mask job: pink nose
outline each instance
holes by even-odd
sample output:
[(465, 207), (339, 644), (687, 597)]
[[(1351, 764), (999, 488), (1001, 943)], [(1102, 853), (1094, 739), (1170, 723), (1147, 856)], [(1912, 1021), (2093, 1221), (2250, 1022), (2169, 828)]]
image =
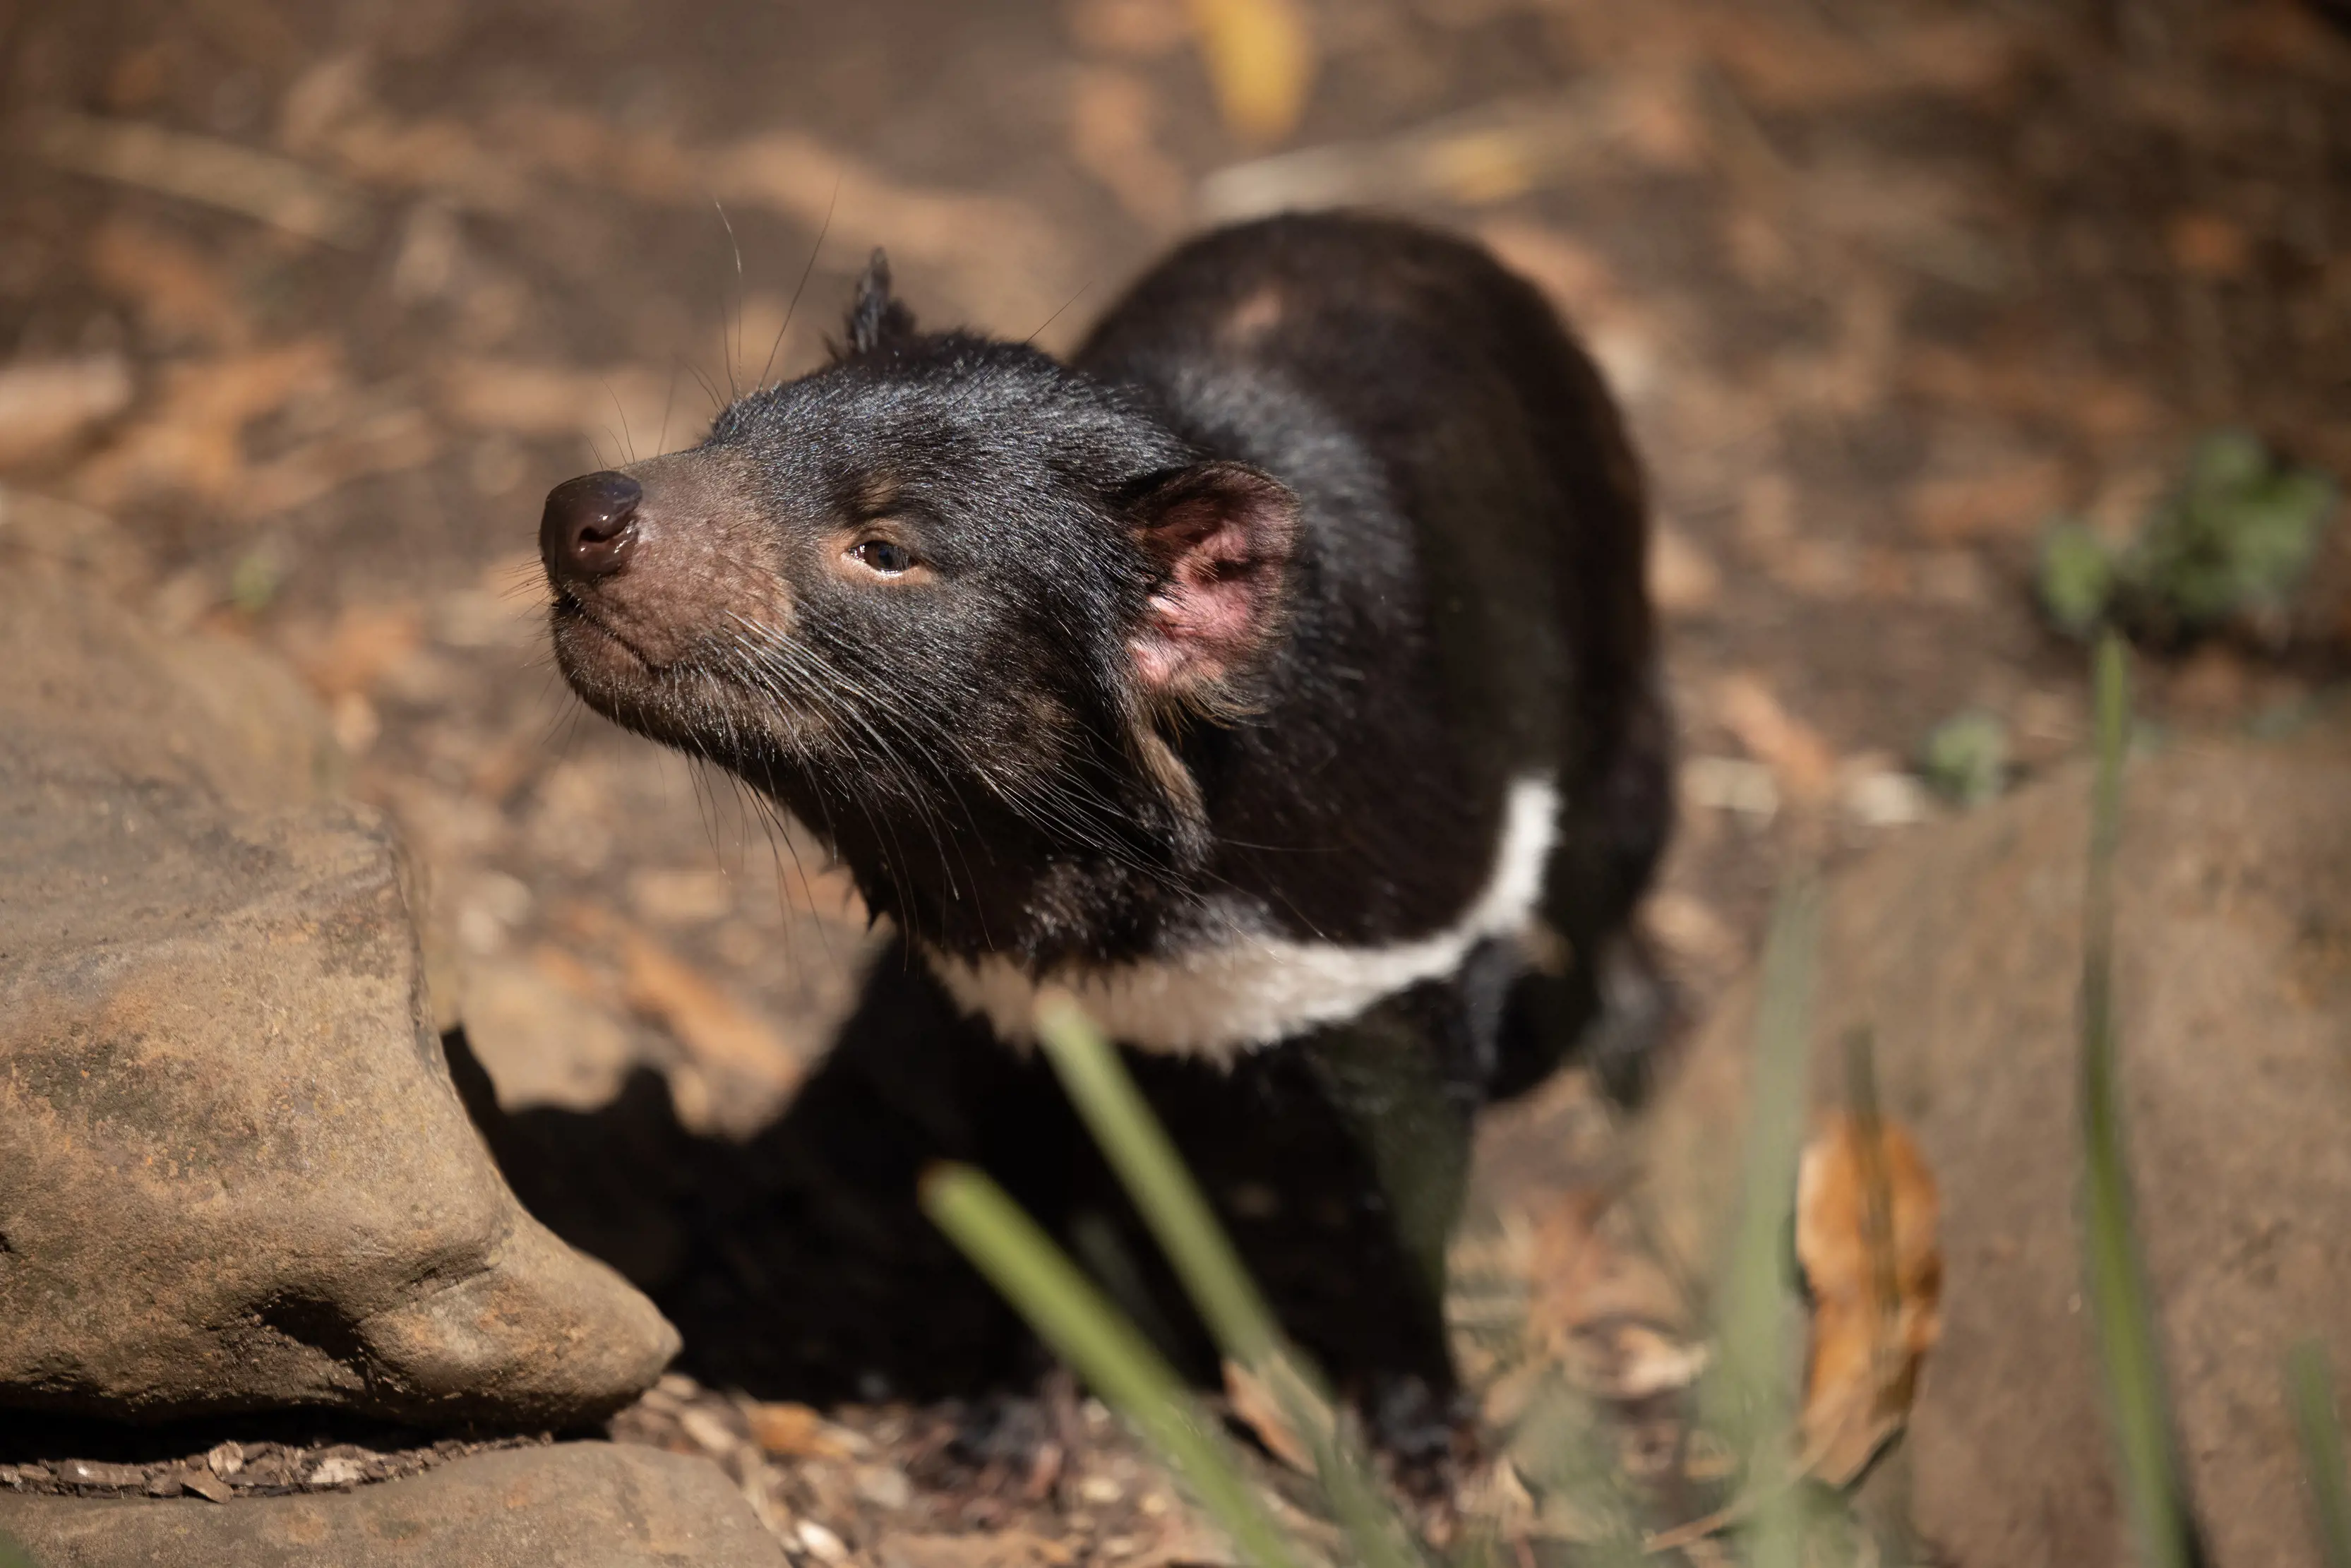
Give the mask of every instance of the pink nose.
[(542, 559), (552, 580), (594, 579), (623, 570), (636, 541), (635, 514), (644, 494), (637, 480), (622, 473), (605, 471), (575, 477), (553, 488), (547, 499), (539, 533)]

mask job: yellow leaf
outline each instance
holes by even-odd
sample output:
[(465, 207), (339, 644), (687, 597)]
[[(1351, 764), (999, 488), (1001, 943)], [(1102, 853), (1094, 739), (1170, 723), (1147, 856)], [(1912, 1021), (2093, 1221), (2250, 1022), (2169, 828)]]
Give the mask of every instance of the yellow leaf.
[(1190, 0), (1189, 7), (1196, 42), (1210, 75), (1222, 118), (1235, 136), (1263, 145), (1279, 141), (1295, 130), (1306, 105), (1316, 63), (1314, 43), (1308, 19), (1298, 0)]
[(1847, 1485), (1907, 1418), (1921, 1360), (1938, 1337), (1941, 1261), (1935, 1237), (1938, 1206), (1935, 1182), (1911, 1136), (1901, 1125), (1840, 1113), (1833, 1117), (1806, 1147), (1799, 1169), (1796, 1249), (1813, 1301), (1802, 1433), (1802, 1469), (1831, 1486)]
[(1283, 1410), (1280, 1400), (1264, 1383), (1242, 1364), (1228, 1360), (1223, 1363), (1223, 1376), (1232, 1413), (1257, 1435), (1274, 1457), (1292, 1469), (1312, 1476), (1316, 1469), (1311, 1448)]

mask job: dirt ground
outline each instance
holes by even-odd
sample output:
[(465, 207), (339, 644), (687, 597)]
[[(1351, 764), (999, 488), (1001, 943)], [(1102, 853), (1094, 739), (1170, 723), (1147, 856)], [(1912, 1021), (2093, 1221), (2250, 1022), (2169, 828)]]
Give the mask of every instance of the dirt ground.
[[(904, 1281), (817, 1270), (778, 1230), (777, 1124), (852, 1005), (873, 940), (843, 880), (730, 789), (582, 714), (548, 666), (533, 539), (541, 496), (571, 474), (690, 442), (728, 392), (813, 365), (868, 250), (883, 244), (917, 314), (1061, 346), (1165, 243), (1207, 219), (1298, 202), (1369, 202), (1477, 233), (1550, 292), (1586, 337), (1626, 406), (1653, 478), (1685, 812), (1648, 923), (1688, 1017), (1748, 960), (1771, 890), (1792, 864), (1849, 856), (1941, 811), (1908, 769), (1928, 730), (1970, 707), (1999, 716), (2024, 775), (2080, 747), (2083, 655), (2037, 621), (2027, 585), (2035, 540), (2053, 513), (2126, 526), (2206, 427), (2236, 422), (2337, 475), (2351, 474), (2351, 31), (2301, 0), (1311, 0), (1311, 81), (1294, 126), (1252, 121), (1175, 0), (1040, 4), (283, 0), (0, 4), (0, 363), (51, 377), (0, 410), (0, 543), (85, 555), (161, 622), (252, 639), (289, 656), (331, 708), (357, 793), (394, 815), (429, 876), (440, 998), (511, 1113), (500, 1145), (525, 1198), (650, 1288), (688, 1334), (687, 1372), (766, 1398), (858, 1399), (868, 1437), (933, 1431), (923, 1370), (969, 1391), (1021, 1364), (998, 1318), (969, 1317), (962, 1344), (891, 1354), (928, 1327), (873, 1312)], [(2216, 647), (2151, 669), (2147, 706), (2177, 725), (2258, 725), (2344, 675), (2351, 596), (2321, 597), (2285, 651)], [(761, 1312), (811, 1291), (840, 1289), (797, 1344)]]

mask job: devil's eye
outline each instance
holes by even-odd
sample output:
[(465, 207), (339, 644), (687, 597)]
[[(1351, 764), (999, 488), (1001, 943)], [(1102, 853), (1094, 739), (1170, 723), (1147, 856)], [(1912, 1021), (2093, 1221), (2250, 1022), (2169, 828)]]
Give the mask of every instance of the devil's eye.
[(849, 552), (853, 559), (878, 575), (895, 576), (904, 574), (917, 563), (913, 551), (902, 544), (888, 539), (872, 538), (859, 543)]

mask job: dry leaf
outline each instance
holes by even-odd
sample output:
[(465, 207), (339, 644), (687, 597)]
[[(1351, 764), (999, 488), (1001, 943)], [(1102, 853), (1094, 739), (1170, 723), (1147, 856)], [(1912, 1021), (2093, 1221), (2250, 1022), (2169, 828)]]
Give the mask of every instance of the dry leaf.
[(623, 128), (585, 112), (538, 105), (506, 106), (481, 130), (454, 120), (399, 120), (372, 101), (361, 73), (340, 63), (319, 68), (289, 96), (287, 140), (334, 160), (348, 175), (369, 185), (428, 194), (449, 206), (509, 213), (527, 204), (551, 176), (609, 188), (641, 201), (677, 205), (708, 217), (710, 204), (766, 208), (812, 228), (823, 225), (845, 246), (886, 244), (893, 261), (937, 266), (967, 295), (960, 303), (1029, 329), (1069, 297), (1068, 252), (1043, 214), (1018, 200), (945, 187), (903, 184), (880, 167), (798, 131), (772, 131), (708, 149), (690, 147), (663, 135)]
[(1632, 1362), (1649, 1360), (1643, 1335), (1661, 1341), (1668, 1336), (1651, 1325), (1669, 1324), (1679, 1317), (1680, 1297), (1671, 1279), (1641, 1247), (1626, 1244), (1614, 1191), (1593, 1185), (1546, 1195), (1540, 1209), (1530, 1216), (1523, 1265), (1527, 1297), (1523, 1332), (1527, 1346), (1551, 1364), (1572, 1364), (1589, 1375), (1586, 1385), (1606, 1390), (1628, 1388), (1656, 1371), (1654, 1365), (1635, 1372)]
[(326, 633), (291, 632), (288, 651), (298, 670), (320, 695), (329, 699), (371, 690), (386, 673), (412, 655), (423, 643), (422, 614), (414, 603), (370, 604), (362, 601), (347, 607)]
[(293, 161), (236, 144), (139, 121), (67, 115), (51, 121), (39, 139), (41, 153), (59, 166), (239, 213), (298, 235), (348, 248), (363, 246), (371, 225), (369, 207), (360, 192)]
[(21, 363), (0, 369), (0, 466), (13, 465), (69, 444), (94, 425), (120, 413), (131, 401), (132, 385), (128, 365), (120, 356), (109, 354), (79, 359)]
[(1294, 130), (1304, 111), (1316, 66), (1314, 43), (1308, 16), (1296, 0), (1189, 0), (1197, 45), (1213, 83), (1219, 110), (1228, 129), (1238, 138), (1262, 145), (1280, 141)]
[(1838, 1113), (1831, 1117), (1805, 1147), (1798, 1177), (1795, 1248), (1813, 1301), (1805, 1394), (1800, 1426), (1802, 1471), (1834, 1487), (1849, 1484), (1907, 1419), (1922, 1358), (1939, 1335), (1940, 1257), (1936, 1239), (1938, 1201), (1933, 1178), (1911, 1135), (1897, 1124)]
[(741, 1407), (753, 1440), (767, 1455), (778, 1458), (830, 1459), (852, 1458), (870, 1448), (859, 1435), (831, 1424), (811, 1406), (791, 1402), (745, 1403)]
[(1815, 804), (1827, 799), (1834, 790), (1837, 771), (1836, 753), (1816, 729), (1787, 712), (1769, 687), (1758, 675), (1739, 673), (1724, 678), (1717, 690), (1717, 716), (1757, 759), (1768, 767), (1782, 789), (1794, 800)]
[(82, 469), (78, 483), (80, 498), (103, 508), (134, 497), (164, 490), (184, 490), (207, 502), (232, 499), (249, 474), (241, 440), (246, 424), (278, 411), (298, 395), (329, 392), (340, 382), (340, 354), (334, 344), (321, 338), (175, 365), (165, 371), (162, 392), (152, 413), (135, 423)]
[(757, 1083), (768, 1094), (779, 1098), (797, 1086), (805, 1070), (800, 1056), (768, 1022), (651, 937), (631, 931), (623, 939), (625, 999), (632, 1009), (665, 1026), (683, 1044), (698, 1067)]
[(1228, 1360), (1223, 1363), (1223, 1378), (1231, 1410), (1278, 1459), (1293, 1469), (1309, 1476), (1316, 1472), (1311, 1451), (1289, 1419), (1277, 1398), (1259, 1378), (1239, 1364)]
[(1228, 221), (1269, 214), (1290, 208), (1366, 204), (1389, 205), (1423, 197), (1475, 203), (1499, 203), (1580, 169), (1620, 171), (1626, 160), (1646, 161), (1637, 115), (1630, 112), (1651, 85), (1646, 82), (1494, 101), (1370, 140), (1328, 142), (1247, 161), (1212, 173), (1202, 183), (1197, 203), (1203, 216)]
[(228, 348), (242, 348), (252, 337), (251, 323), (235, 293), (212, 260), (194, 247), (160, 229), (117, 217), (101, 225), (90, 240), (88, 255), (91, 276), (104, 287), (134, 302), (149, 327), (167, 337), (199, 340)]

